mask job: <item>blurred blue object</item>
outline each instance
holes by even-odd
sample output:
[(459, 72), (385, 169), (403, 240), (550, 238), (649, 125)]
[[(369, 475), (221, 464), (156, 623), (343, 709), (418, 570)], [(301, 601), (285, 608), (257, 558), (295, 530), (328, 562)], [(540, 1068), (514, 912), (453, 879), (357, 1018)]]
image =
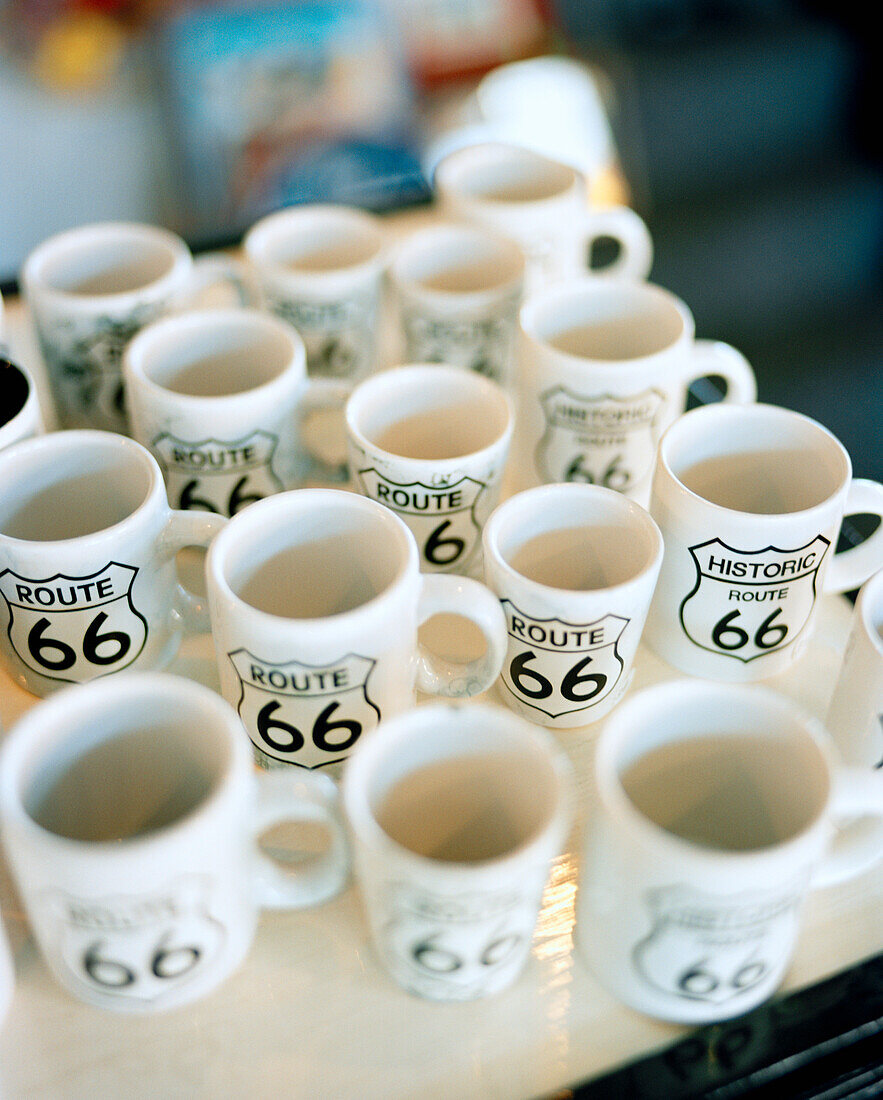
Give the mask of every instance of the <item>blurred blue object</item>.
[(289, 204), (314, 201), (341, 202), (377, 210), (406, 205), (429, 195), (419, 160), (413, 93), (400, 42), (379, 4), (365, 0), (308, 3), (214, 4), (189, 7), (162, 23), (156, 36), (157, 62), (183, 177), (187, 239), (233, 239), (262, 215)]

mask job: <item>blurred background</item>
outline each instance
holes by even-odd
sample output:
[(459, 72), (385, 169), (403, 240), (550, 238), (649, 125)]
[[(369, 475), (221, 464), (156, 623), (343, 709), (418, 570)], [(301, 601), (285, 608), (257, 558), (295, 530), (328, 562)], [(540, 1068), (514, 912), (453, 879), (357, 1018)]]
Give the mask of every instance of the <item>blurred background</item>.
[[(60, 229), (90, 221), (122, 218), (167, 225), (197, 248), (234, 244), (260, 215), (289, 203), (336, 200), (384, 212), (431, 201), (432, 167), (454, 145), (495, 135), (532, 145), (584, 169), (594, 202), (626, 201), (645, 217), (657, 245), (652, 279), (682, 296), (696, 315), (698, 335), (726, 339), (745, 352), (757, 372), (761, 399), (797, 408), (821, 420), (847, 444), (858, 475), (883, 479), (883, 310), (883, 185), (878, 48), (868, 5), (756, 0), (364, 0), (216, 3), (169, 0), (0, 0), (0, 286), (13, 293), (22, 259), (35, 244)], [(553, 78), (492, 81), (503, 69), (547, 55), (573, 63)]]

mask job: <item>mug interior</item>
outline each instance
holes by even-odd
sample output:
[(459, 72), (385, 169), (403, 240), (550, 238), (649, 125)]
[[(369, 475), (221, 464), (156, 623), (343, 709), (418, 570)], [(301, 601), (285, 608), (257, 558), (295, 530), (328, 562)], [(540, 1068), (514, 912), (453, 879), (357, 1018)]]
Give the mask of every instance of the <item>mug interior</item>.
[(723, 852), (752, 852), (786, 843), (806, 831), (822, 814), (830, 793), (829, 769), (818, 745), (790, 715), (764, 707), (757, 699), (712, 687), (693, 692), (681, 686), (656, 697), (651, 708), (625, 728), (621, 725), (610, 765), (621, 794), (643, 822), (693, 846)]
[(517, 246), (475, 229), (451, 226), (430, 228), (416, 233), (403, 244), (393, 268), (393, 275), (402, 284), (413, 284), (424, 291), (448, 294), (474, 294), (503, 288), (521, 278), (525, 261)]
[(442, 181), (464, 197), (482, 202), (519, 204), (548, 200), (565, 193), (574, 185), (577, 173), (570, 167), (523, 147), (490, 144), (485, 146), (473, 146), (450, 154), (439, 166)]
[(232, 314), (214, 311), (197, 317), (172, 318), (158, 323), (138, 336), (138, 359), (144, 376), (156, 385), (170, 392), (193, 397), (221, 397), (246, 392), (272, 381), (285, 372), (292, 359), (292, 341), (271, 318), (250, 316), (243, 311)]
[(625, 498), (610, 491), (584, 491), (582, 486), (560, 486), (528, 490), (511, 498), (499, 507), (486, 528), (487, 536), (506, 565), (519, 576), (539, 585), (566, 591), (588, 591), (604, 589), (630, 582), (652, 567), (661, 552), (661, 538), (649, 516)]
[(418, 856), (446, 863), (473, 864), (505, 857), (529, 844), (550, 823), (561, 796), (561, 780), (550, 760), (535, 742), (514, 734), (489, 715), (467, 716), (462, 709), (440, 707), (432, 716), (421, 716), (419, 726), (390, 742), (376, 756), (365, 779), (367, 807), (377, 827), (397, 845)]
[(145, 688), (139, 692), (132, 684), (126, 697), (96, 698), (87, 711), (74, 705), (71, 714), (56, 716), (50, 745), (45, 742), (27, 758), (18, 778), (18, 797), (27, 815), (41, 828), (59, 837), (86, 842), (118, 842), (147, 837), (182, 821), (196, 811), (218, 787), (231, 766), (231, 749), (227, 738), (219, 738), (203, 707), (173, 692)]
[[(346, 500), (330, 499), (323, 494), (300, 506), (263, 508), (260, 501), (231, 522), (215, 543), (226, 548), (221, 569), (227, 586), (239, 600), (258, 611), (278, 617), (300, 620), (320, 619), (354, 611), (384, 593), (398, 580), (409, 559), (408, 534), (389, 521), (396, 519), (381, 506), (349, 493)], [(284, 497), (280, 495), (265, 502), (274, 505)]]
[(702, 499), (720, 507), (751, 514), (787, 514), (809, 509), (825, 503), (847, 483), (852, 473), (848, 456), (838, 440), (819, 424), (790, 410), (764, 405), (712, 406), (689, 411), (667, 432), (660, 444), (660, 459), (683, 487)]
[(258, 261), (305, 274), (323, 274), (347, 269), (369, 263), (380, 254), (383, 242), (379, 229), (360, 212), (329, 208), (313, 209), (306, 208), (280, 212), (264, 219), (249, 232), (246, 241), (246, 250)]
[(35, 542), (66, 540), (90, 535), (107, 529), (127, 519), (146, 501), (154, 485), (155, 472), (149, 458), (136, 444), (109, 433), (59, 432), (22, 445), (26, 450), (7, 451), (0, 459), (0, 479), (4, 487), (0, 506), (0, 535)]
[(161, 280), (172, 272), (178, 257), (177, 252), (165, 235), (144, 227), (116, 225), (104, 227), (88, 227), (60, 237), (46, 246), (39, 269), (39, 277), (44, 284), (56, 292), (82, 296), (107, 296), (127, 293), (139, 290)]
[(31, 386), (27, 377), (21, 369), (10, 361), (0, 357), (0, 428), (11, 422), (25, 407), (31, 394)]
[(604, 283), (596, 279), (590, 282), (581, 281), (571, 287), (558, 289), (528, 304), (523, 314), (525, 328), (534, 339), (566, 355), (593, 361), (621, 361), (641, 359), (664, 351), (679, 343), (687, 329), (685, 314), (679, 302), (657, 288), (616, 280)]
[(396, 368), (363, 382), (349, 402), (348, 422), (370, 447), (403, 458), (428, 461), (460, 458), (477, 453), (497, 443), (508, 429), (511, 414), (505, 396), (485, 380), (463, 369), (434, 365)]

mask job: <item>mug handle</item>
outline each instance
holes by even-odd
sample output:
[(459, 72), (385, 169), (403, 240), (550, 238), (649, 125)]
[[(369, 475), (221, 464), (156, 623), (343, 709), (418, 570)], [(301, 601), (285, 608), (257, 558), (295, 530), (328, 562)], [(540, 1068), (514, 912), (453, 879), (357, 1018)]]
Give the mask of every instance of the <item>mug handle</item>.
[(595, 239), (608, 237), (617, 241), (620, 248), (618, 256), (612, 263), (601, 269), (588, 269), (593, 274), (643, 280), (649, 275), (653, 261), (653, 242), (649, 229), (640, 215), (627, 206), (611, 206), (589, 209), (584, 216), (582, 230), (587, 261), (591, 244)]
[(873, 533), (859, 545), (835, 554), (825, 577), (823, 590), (828, 593), (842, 593), (858, 588), (872, 575), (883, 567), (883, 484), (867, 479), (854, 479), (849, 486), (843, 515), (871, 514), (880, 517), (881, 523)]
[(254, 836), (257, 849), (257, 838), (270, 827), (284, 822), (320, 824), (328, 830), (330, 841), (325, 852), (290, 870), (259, 850), (255, 851), (254, 879), (258, 905), (265, 909), (293, 909), (317, 905), (337, 895), (347, 883), (350, 871), (350, 856), (336, 784), (325, 774), (300, 771), (286, 765), (283, 769), (257, 773), (258, 795), (254, 819)]
[(245, 262), (223, 252), (210, 252), (195, 256), (190, 280), (184, 290), (179, 303), (179, 308), (189, 308), (196, 298), (213, 287), (225, 285), (233, 290), (235, 297), (235, 305), (245, 307), (257, 307), (260, 303), (260, 294), (254, 278)]
[(813, 889), (834, 885), (856, 876), (866, 870), (883, 857), (883, 772), (851, 766), (841, 766), (835, 776), (831, 807), (836, 826), (836, 834), (827, 853), (813, 873), (811, 884)]
[(721, 341), (705, 339), (695, 339), (686, 366), (685, 384), (687, 388), (706, 377), (722, 377), (727, 385), (726, 393), (718, 399), (723, 403), (746, 404), (755, 402), (757, 397), (756, 375), (745, 356), (733, 346)]
[(483, 584), (470, 578), (445, 574), (425, 574), (421, 576), (422, 588), (418, 603), (418, 624), (422, 625), (434, 615), (447, 613), (467, 618), (479, 628), (484, 637), (487, 649), (483, 655), (465, 663), (451, 661), (418, 644), (417, 663), (417, 687), (421, 692), (452, 698), (468, 697), (485, 691), (498, 678), (506, 652), (507, 626), (500, 602)]
[(352, 391), (352, 384), (343, 380), (318, 377), (309, 377), (298, 401), (296, 414), (297, 420), (296, 432), (300, 448), (306, 460), (306, 467), (301, 476), (301, 481), (318, 480), (325, 484), (337, 484), (349, 481), (349, 469), (346, 457), (346, 445), (341, 423), (341, 448), (344, 456), (340, 462), (328, 459), (305, 446), (302, 440), (305, 421), (313, 414), (324, 411), (341, 411)]
[[(158, 550), (163, 557), (172, 558), (181, 550), (187, 547), (208, 547), (214, 537), (227, 522), (226, 517), (213, 513), (198, 511), (172, 510), (160, 538)], [(189, 590), (179, 583), (177, 587), (178, 602), (171, 612), (182, 620), (185, 633), (190, 634), (207, 633), (210, 629), (208, 606), (204, 598)]]

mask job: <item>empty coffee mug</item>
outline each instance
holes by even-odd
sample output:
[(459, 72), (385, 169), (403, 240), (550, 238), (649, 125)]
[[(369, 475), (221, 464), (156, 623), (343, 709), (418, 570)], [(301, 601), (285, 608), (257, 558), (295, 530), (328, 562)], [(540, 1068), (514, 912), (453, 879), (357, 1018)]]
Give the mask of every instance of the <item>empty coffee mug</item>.
[(301, 204), (265, 216), (246, 233), (242, 246), (262, 304), (292, 324), (305, 341), (309, 374), (356, 381), (372, 372), (377, 363), (379, 318), (386, 261), (386, 240), (379, 220), (368, 212), (348, 206), (328, 204)]
[[(133, 673), (70, 688), (30, 709), (12, 730), (0, 753), (0, 819), (5, 850), (41, 952), (54, 977), (74, 996), (97, 1007), (132, 1013), (152, 1013), (186, 1004), (210, 992), (241, 964), (252, 942), (260, 908), (297, 908), (322, 903), (342, 889), (348, 874), (347, 844), (340, 822), (335, 785), (326, 777), (294, 773), (257, 776), (238, 716), (214, 691), (192, 681), (162, 673)], [(296, 871), (258, 850), (259, 835), (282, 822), (321, 824), (331, 839), (326, 851)]]
[(674, 680), (648, 688), (626, 700), (607, 720), (597, 744), (593, 800), (589, 813), (577, 905), (576, 946), (600, 982), (623, 1003), (655, 1017), (687, 1024), (706, 1023), (741, 1015), (768, 998), (781, 984), (799, 934), (801, 911), (809, 889), (855, 876), (883, 855), (883, 775), (841, 766), (821, 725), (790, 700), (764, 687)]
[(416, 539), (420, 553), (420, 567), (424, 572), (481, 573), (481, 532), (486, 519), (499, 500), (514, 420), (511, 402), (498, 384), (458, 367), (420, 364), (391, 368), (363, 381), (350, 396), (345, 410), (351, 480), (358, 491), (392, 509), (404, 520)]
[(341, 791), (353, 841), (354, 863), (377, 955), (389, 975), (407, 991), (432, 1000), (463, 1001), (493, 994), (513, 983), (527, 960), (550, 865), (566, 838), (573, 808), (572, 772), (566, 756), (545, 731), (533, 728), (502, 708), (478, 704), (467, 706), (428, 704), (386, 721), (356, 748), (346, 767)]
[(127, 670), (162, 666), (174, 656), (184, 633), (208, 630), (208, 616), (200, 598), (180, 587), (174, 557), (185, 546), (206, 546), (225, 521), (220, 516), (169, 509), (160, 468), (147, 450), (132, 439), (109, 432), (74, 430), (49, 433), (0, 452), (0, 593), (4, 602), (0, 655), (15, 681), (36, 695), (44, 695), (63, 686)]
[(661, 571), (645, 629), (645, 640), (661, 658), (687, 674), (731, 681), (759, 680), (783, 672), (802, 655), (813, 633), (818, 599), (823, 593), (845, 592), (858, 587), (883, 564), (883, 527), (860, 545), (835, 554), (843, 515), (867, 513), (883, 517), (883, 485), (852, 477), (851, 459), (839, 441), (817, 421), (791, 410), (765, 404), (732, 405), (718, 404), (690, 410), (671, 426), (660, 442), (649, 510), (662, 531), (665, 547)]
[(142, 326), (168, 312), (189, 304), (212, 284), (226, 284), (234, 288), (236, 299), (245, 302), (249, 293), (234, 262), (216, 253), (194, 259), (183, 239), (157, 226), (120, 222), (106, 222), (74, 228), (47, 239), (28, 256), (22, 269), (22, 288), (40, 345), (61, 426), (65, 428), (93, 428), (128, 432), (121, 372), (121, 357), (126, 344)]
[(345, 466), (330, 465), (308, 452), (301, 440), (301, 426), (311, 414), (322, 408), (341, 409), (349, 389), (334, 381), (307, 378), (304, 344), (298, 333), (280, 319), (252, 308), (193, 311), (152, 323), (135, 336), (123, 355), (123, 372), (133, 437), (150, 449), (163, 470), (169, 498), (175, 508), (212, 510), (228, 517), (258, 499), (303, 483), (309, 477), (339, 481), (346, 475)]
[(647, 506), (658, 440), (665, 428), (686, 409), (689, 385), (708, 375), (724, 378), (727, 388), (723, 400), (734, 403), (752, 402), (757, 394), (753, 371), (739, 351), (722, 342), (696, 339), (693, 316), (685, 304), (662, 287), (625, 280), (593, 278), (569, 281), (528, 299), (521, 310), (516, 383), (519, 413), (513, 445), (513, 487), (521, 489), (542, 483), (570, 481), (594, 484), (620, 491)]
[(523, 717), (549, 727), (568, 728), (598, 721), (616, 705), (631, 683), (633, 664), (662, 560), (663, 546), (659, 529), (643, 507), (613, 491), (596, 486), (563, 484), (538, 487), (513, 495), (494, 511), (483, 531), (485, 582), (499, 596), (508, 624), (508, 648), (499, 683), (503, 700)]
[(521, 303), (525, 262), (523, 254), (516, 244), (475, 225), (436, 224), (413, 231), (400, 242), (388, 269), (400, 328), (404, 338), (403, 361), (445, 363), (473, 370), (505, 386), (511, 385), (518, 309)]
[(879, 769), (883, 768), (883, 571), (879, 571), (862, 585), (853, 610), (849, 635), (827, 714), (826, 725), (847, 763)]
[(652, 239), (643, 218), (626, 206), (590, 207), (586, 179), (575, 168), (522, 146), (501, 142), (484, 142), (461, 147), (446, 155), (436, 167), (433, 180), (442, 214), (445, 218), (476, 223), (512, 239), (526, 255), (525, 291), (530, 294), (557, 280), (575, 277), (588, 272), (593, 241), (612, 238), (619, 245), (619, 256), (600, 272), (643, 280), (649, 273), (653, 256)]
[[(336, 767), (383, 718), (414, 706), (417, 691), (464, 698), (485, 690), (498, 676), (505, 647), (505, 624), (496, 598), (476, 581), (456, 576), (421, 575), (415, 538), (397, 514), (373, 500), (345, 490), (301, 488), (266, 498), (235, 515), (209, 550), (206, 567), (210, 612), (222, 693), (237, 710), (254, 745), (256, 761), (264, 767), (292, 765), (308, 769)], [(418, 642), (418, 625), (443, 613), (468, 618), (484, 635), (486, 652), (465, 664), (434, 653)]]

